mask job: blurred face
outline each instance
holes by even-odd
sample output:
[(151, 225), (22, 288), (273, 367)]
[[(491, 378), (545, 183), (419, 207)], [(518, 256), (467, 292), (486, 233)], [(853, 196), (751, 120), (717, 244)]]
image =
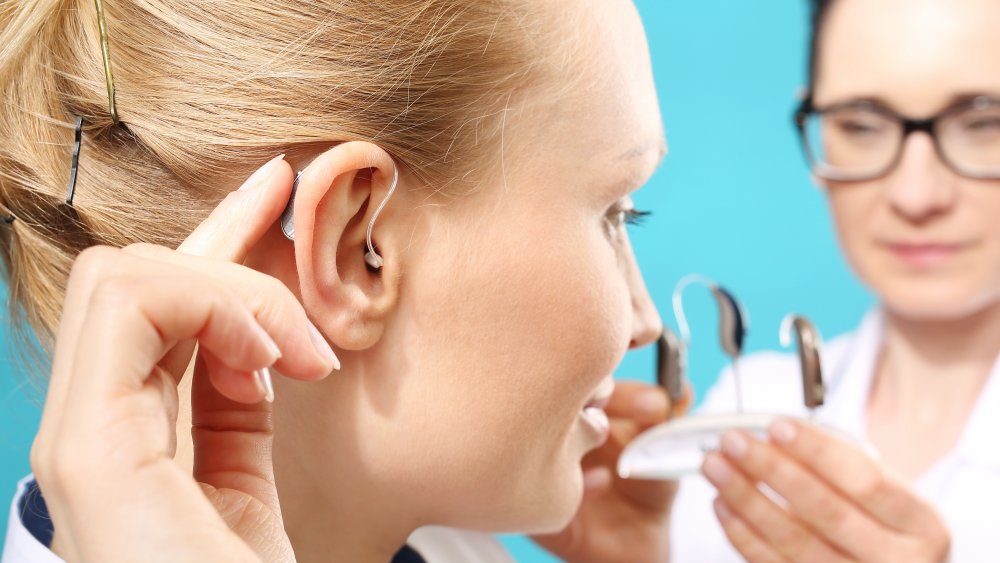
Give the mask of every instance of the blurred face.
[(305, 455), (312, 461), (317, 487), (342, 485), (328, 473), (334, 462), (350, 466), (352, 483), (376, 490), (398, 513), (410, 513), (416, 524), (433, 523), (493, 530), (546, 531), (564, 526), (576, 510), (582, 494), (581, 457), (606, 439), (607, 421), (600, 408), (612, 391), (612, 372), (628, 349), (653, 342), (662, 329), (636, 264), (625, 227), (633, 211), (630, 195), (648, 179), (666, 150), (643, 30), (634, 7), (626, 0), (561, 1), (549, 20), (560, 21), (571, 11), (575, 29), (555, 34), (569, 43), (547, 45), (568, 57), (541, 82), (512, 97), (503, 126), (503, 145), (497, 152), (498, 169), (477, 192), (447, 201), (418, 199), (419, 192), (404, 189), (391, 203), (416, 224), (402, 263), (399, 302), (380, 342), (370, 350), (344, 358), (345, 370), (365, 370), (350, 389), (344, 374), (331, 376), (330, 391), (313, 406), (295, 405), (322, 420), (304, 431), (325, 433)]
[[(959, 175), (944, 165), (929, 134), (917, 131), (908, 137), (896, 166), (880, 179), (857, 182), (825, 181), (841, 243), (852, 266), (891, 312), (915, 319), (954, 319), (974, 313), (1000, 301), (1000, 181), (970, 179)], [(978, 96), (1000, 98), (1000, 3), (989, 0), (837, 0), (831, 9), (820, 38), (815, 99), (818, 108), (865, 100), (912, 119), (928, 118), (966, 99)], [(1000, 128), (997, 117), (976, 123), (977, 135), (996, 133), (981, 129)]]

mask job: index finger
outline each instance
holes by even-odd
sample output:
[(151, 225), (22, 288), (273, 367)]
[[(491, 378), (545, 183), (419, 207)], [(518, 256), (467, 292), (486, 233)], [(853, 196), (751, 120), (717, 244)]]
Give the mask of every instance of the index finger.
[(238, 263), (242, 263), (250, 250), (263, 235), (278, 219), (290, 196), (293, 177), (292, 170), (282, 154), (270, 160), (250, 176), (238, 190), (231, 192), (185, 240), (176, 250), (185, 253)]
[(890, 475), (869, 455), (861, 449), (826, 433), (810, 424), (789, 420), (780, 420), (771, 426), (769, 433), (772, 442), (784, 452), (849, 498), (857, 505), (883, 523), (901, 532), (908, 533), (918, 533), (937, 528), (936, 514), (928, 504), (918, 497), (903, 483)]

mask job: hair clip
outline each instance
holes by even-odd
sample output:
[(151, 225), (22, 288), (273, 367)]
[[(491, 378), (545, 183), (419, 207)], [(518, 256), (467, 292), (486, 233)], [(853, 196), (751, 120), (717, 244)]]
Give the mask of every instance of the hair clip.
[(110, 115), (114, 124), (118, 126), (119, 122), (116, 108), (115, 97), (115, 88), (112, 69), (105, 13), (102, 0), (95, 0), (95, 4), (97, 12), (100, 36), (101, 49), (107, 88)]
[[(382, 268), (384, 261), (377, 251), (372, 241), (373, 230), (375, 223), (395, 191), (398, 183), (398, 167), (393, 159), (393, 173), (389, 189), (382, 201), (375, 211), (367, 227), (366, 240), (366, 251), (364, 257), (366, 264), (374, 270), (378, 270)], [(299, 182), (303, 171), (299, 171), (296, 175), (288, 202), (281, 216), (280, 223), (283, 234), (289, 240), (295, 241), (294, 218), (294, 203)]]
[(72, 208), (75, 194), (75, 190), (79, 164), (79, 157), (82, 141), (82, 134), (83, 118), (79, 116), (76, 119), (74, 141), (74, 146), (72, 154), (69, 182), (65, 203)]

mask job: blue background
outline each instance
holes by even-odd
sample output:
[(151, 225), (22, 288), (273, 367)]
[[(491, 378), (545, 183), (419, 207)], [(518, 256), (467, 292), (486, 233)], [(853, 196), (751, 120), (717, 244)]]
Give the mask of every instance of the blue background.
[[(637, 0), (648, 35), (670, 152), (662, 168), (636, 196), (636, 207), (655, 212), (643, 226), (632, 229), (633, 244), (651, 291), (667, 323), (676, 326), (669, 304), (673, 285), (686, 273), (700, 272), (717, 280), (739, 296), (752, 318), (746, 347), (751, 351), (778, 348), (778, 326), (786, 312), (806, 313), (827, 337), (852, 329), (872, 300), (847, 270), (837, 247), (822, 193), (812, 187), (795, 138), (790, 118), (798, 88), (804, 84), (808, 10), (804, 0), (749, 2), (726, 0), (673, 1)], [(31, 391), (6, 344), (0, 348), (0, 496), (5, 507), (17, 480), (28, 472), (28, 451), (39, 417), (40, 395)], [(711, 384), (726, 361), (717, 346), (714, 305), (707, 292), (692, 289), (685, 294), (694, 337), (690, 351), (689, 374), (700, 397)], [(629, 354), (617, 375), (651, 381), (653, 357), (649, 349)], [(520, 562), (555, 561), (521, 537), (504, 538)], [(0, 529), (6, 528), (7, 508), (0, 510)]]

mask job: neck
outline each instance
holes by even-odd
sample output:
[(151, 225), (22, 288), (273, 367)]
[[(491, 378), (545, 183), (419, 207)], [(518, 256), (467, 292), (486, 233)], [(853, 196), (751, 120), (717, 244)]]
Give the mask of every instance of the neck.
[[(408, 515), (408, 509), (384, 485), (373, 480), (372, 473), (358, 469), (362, 465), (350, 453), (356, 451), (358, 430), (350, 424), (348, 412), (340, 411), (336, 421), (318, 419), (315, 415), (323, 407), (329, 412), (330, 405), (311, 404), (307, 396), (297, 395), (286, 383), (276, 404), (292, 405), (296, 408), (276, 409), (276, 432), (274, 448), (275, 473), (285, 527), (299, 563), (346, 561), (362, 563), (385, 563), (391, 560), (417, 525)], [(316, 427), (335, 423), (340, 431), (325, 435), (323, 441), (318, 443)], [(322, 443), (339, 445), (333, 452)], [(308, 386), (322, 385), (328, 382), (314, 383)]]
[(898, 410), (936, 410), (939, 417), (941, 406), (957, 403), (971, 407), (989, 376), (1000, 349), (1000, 303), (962, 318), (937, 321), (913, 320), (889, 311), (885, 312), (885, 332), (874, 389), (879, 395), (891, 397)]

